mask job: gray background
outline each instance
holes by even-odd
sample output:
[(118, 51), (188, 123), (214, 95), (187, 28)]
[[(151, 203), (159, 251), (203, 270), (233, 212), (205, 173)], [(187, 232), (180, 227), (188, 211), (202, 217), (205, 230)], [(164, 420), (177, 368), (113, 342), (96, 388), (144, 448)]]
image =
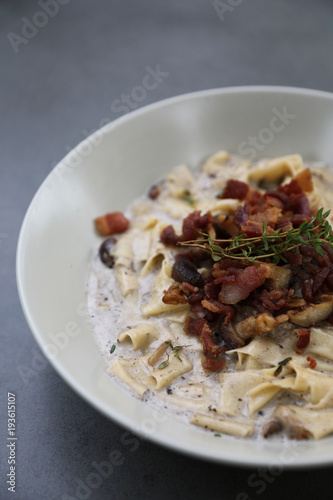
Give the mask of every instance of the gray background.
[[(20, 43), (15, 51), (7, 36), (9, 32), (22, 36), (23, 16), (31, 20), (40, 7), (36, 1), (0, 0), (0, 239), (1, 275), (0, 288), (1, 328), (0, 367), (1, 373), (0, 412), (0, 499), (33, 500), (87, 498), (96, 499), (231, 499), (332, 498), (332, 468), (303, 471), (269, 471), (266, 479), (257, 480), (266, 471), (241, 469), (208, 463), (177, 454), (141, 440), (130, 441), (124, 429), (100, 415), (77, 396), (46, 362), (37, 374), (24, 381), (17, 367), (31, 365), (40, 352), (29, 330), (20, 307), (15, 282), (15, 252), (19, 230), (25, 212), (36, 190), (58, 160), (105, 119), (113, 120), (122, 114), (110, 108), (112, 103), (141, 83), (148, 65), (154, 68), (160, 63), (161, 70), (170, 73), (138, 106), (190, 91), (222, 86), (257, 84), (287, 85), (332, 90), (333, 78), (333, 0), (225, 0), (225, 4), (234, 5), (221, 19), (210, 0), (71, 0), (25, 43)], [(17, 394), (18, 447), (17, 451), (17, 494), (8, 493), (6, 486), (6, 406), (7, 390)], [(117, 449), (124, 460), (99, 487), (76, 491), (77, 485), (93, 481), (93, 462), (102, 463)]]

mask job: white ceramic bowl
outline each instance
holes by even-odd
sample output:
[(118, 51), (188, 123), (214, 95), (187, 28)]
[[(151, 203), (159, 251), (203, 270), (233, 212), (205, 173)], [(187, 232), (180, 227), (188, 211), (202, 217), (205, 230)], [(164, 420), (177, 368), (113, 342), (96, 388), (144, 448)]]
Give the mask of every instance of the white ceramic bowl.
[(283, 444), (278, 442), (245, 440), (226, 437), (215, 438), (214, 434), (175, 421), (166, 416), (162, 419), (147, 405), (135, 399), (107, 376), (106, 367), (84, 316), (86, 270), (93, 247), (99, 239), (94, 231), (93, 218), (108, 211), (121, 210), (176, 165), (184, 162), (194, 167), (210, 154), (220, 149), (256, 158), (300, 152), (306, 160), (333, 161), (333, 94), (310, 90), (278, 87), (240, 87), (210, 90), (176, 97), (146, 107), (114, 121), (81, 143), (58, 164), (41, 186), (30, 205), (22, 226), (17, 249), (17, 280), (22, 305), (26, 318), (38, 344), (55, 369), (72, 388), (99, 411), (138, 434), (165, 446), (203, 458), (221, 462), (248, 465), (278, 464), (282, 467), (310, 466), (333, 463), (333, 438), (304, 443), (291, 442)]

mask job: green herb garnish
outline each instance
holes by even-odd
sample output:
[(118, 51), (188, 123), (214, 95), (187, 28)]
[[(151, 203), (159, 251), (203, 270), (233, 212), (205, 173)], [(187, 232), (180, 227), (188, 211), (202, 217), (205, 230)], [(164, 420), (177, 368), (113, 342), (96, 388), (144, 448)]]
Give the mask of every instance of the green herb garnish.
[(185, 189), (182, 194), (183, 199), (192, 205), (196, 202), (195, 201), (191, 196), (191, 194), (189, 190)]
[(159, 370), (166, 368), (169, 364), (169, 359), (167, 359), (167, 360), (161, 363), (158, 367), (158, 369), (161, 369)]
[(116, 346), (117, 345), (113, 344), (110, 350), (110, 354), (111, 354), (115, 351), (116, 347)]
[[(274, 264), (284, 263), (288, 262), (283, 253), (287, 251), (294, 251), (302, 245), (312, 245), (317, 253), (322, 256), (326, 254), (323, 245), (328, 244), (333, 247), (333, 239), (332, 228), (326, 219), (330, 213), (330, 210), (323, 214), (323, 208), (321, 208), (310, 222), (304, 222), (297, 228), (282, 232), (281, 229), (272, 234), (267, 234), (267, 225), (263, 221), (263, 232), (261, 236), (257, 237), (246, 238), (244, 234), (237, 236), (232, 239), (215, 239), (204, 233), (199, 233), (204, 239), (178, 243), (182, 246), (198, 247), (210, 252), (212, 260), (216, 262), (224, 258), (229, 258), (253, 262), (257, 260), (271, 258)], [(224, 244), (229, 242), (229, 246), (223, 248), (218, 244)]]
[(214, 437), (221, 437), (221, 434), (217, 433), (216, 434), (215, 432)]
[[(170, 342), (172, 341), (165, 341), (164, 343), (168, 345), (171, 349), (175, 356), (179, 361), (183, 362), (179, 355), (180, 350), (184, 347), (190, 347), (188, 346), (172, 346), (174, 345)], [(168, 358), (167, 360), (161, 363), (158, 367), (158, 369), (162, 369), (166, 368), (169, 364), (169, 356), (167, 353)]]
[(283, 360), (279, 362), (278, 361), (278, 365), (283, 366), (285, 366), (292, 358), (293, 357), (288, 357)]

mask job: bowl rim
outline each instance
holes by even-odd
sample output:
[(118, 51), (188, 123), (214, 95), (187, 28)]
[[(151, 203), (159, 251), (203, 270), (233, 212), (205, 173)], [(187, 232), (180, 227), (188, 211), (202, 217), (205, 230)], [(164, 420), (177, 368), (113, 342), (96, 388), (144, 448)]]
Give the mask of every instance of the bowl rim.
[[(111, 121), (98, 129), (77, 144), (61, 159), (56, 164), (47, 175), (37, 190), (29, 204), (22, 222), (18, 237), (16, 253), (16, 284), (21, 305), (26, 321), (33, 336), (44, 355), (61, 378), (85, 401), (109, 419), (119, 425), (128, 429), (141, 438), (176, 452), (217, 463), (251, 468), (267, 465), (267, 461), (257, 456), (250, 462), (246, 459), (238, 457), (225, 458), (209, 454), (209, 450), (204, 448), (199, 451), (196, 446), (188, 446), (184, 449), (176, 442), (171, 442), (161, 434), (156, 433), (152, 436), (145, 434), (137, 423), (116, 409), (110, 415), (110, 409), (107, 405), (92, 394), (85, 392), (78, 380), (69, 373), (58, 357), (49, 356), (43, 351), (44, 341), (29, 309), (23, 286), (23, 247), (26, 229), (36, 200), (39, 196), (51, 176), (59, 165), (69, 160), (79, 147), (86, 144), (101, 133), (103, 137), (117, 127), (128, 121), (157, 109), (161, 109), (170, 105), (195, 99), (228, 94), (264, 93), (269, 94), (275, 93), (322, 98), (333, 100), (333, 93), (316, 89), (288, 86), (266, 85), (237, 86), (218, 87), (181, 94), (157, 101), (129, 112)], [(293, 463), (284, 464), (285, 469), (297, 469), (311, 467), (328, 466), (333, 463), (333, 453), (331, 457), (319, 457), (309, 460), (301, 457)]]

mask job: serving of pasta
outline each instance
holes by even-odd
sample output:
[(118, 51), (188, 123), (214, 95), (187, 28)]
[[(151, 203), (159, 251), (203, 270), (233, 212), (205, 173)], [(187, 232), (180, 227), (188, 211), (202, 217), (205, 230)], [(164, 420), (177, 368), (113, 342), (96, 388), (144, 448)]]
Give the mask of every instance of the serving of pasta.
[(320, 439), (333, 433), (333, 241), (330, 208), (333, 204), (333, 180), (329, 169), (321, 165), (306, 165), (298, 154), (251, 163), (224, 151), (220, 151), (207, 159), (197, 174), (184, 165), (177, 166), (161, 181), (151, 187), (146, 195), (132, 203), (125, 213), (113, 212), (96, 218), (97, 230), (105, 238), (93, 256), (87, 286), (88, 309), (95, 338), (108, 364), (108, 372), (140, 399), (177, 418), (214, 432), (233, 436), (274, 439), (278, 435), (293, 439)]

